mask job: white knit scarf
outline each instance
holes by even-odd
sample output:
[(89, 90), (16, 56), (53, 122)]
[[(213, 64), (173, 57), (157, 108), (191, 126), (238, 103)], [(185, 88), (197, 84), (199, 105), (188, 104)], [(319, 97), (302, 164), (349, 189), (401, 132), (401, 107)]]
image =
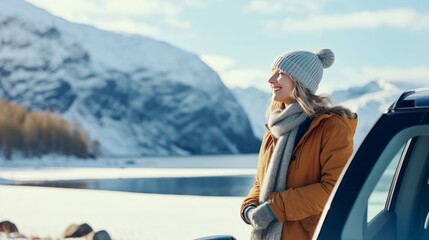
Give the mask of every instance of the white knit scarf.
[[(284, 110), (278, 109), (274, 110), (268, 117), (268, 128), (273, 136), (278, 139), (273, 151), (267, 171), (265, 174), (259, 197), (259, 202), (263, 203), (267, 201), (269, 193), (274, 192), (281, 192), (286, 190), (286, 182), (288, 169), (293, 149), (294, 148), (296, 135), (300, 124), (304, 122), (307, 116), (299, 104), (294, 103), (287, 106)], [(251, 236), (252, 239), (281, 239), (283, 223), (276, 220), (271, 223), (266, 229), (260, 230), (253, 230)]]

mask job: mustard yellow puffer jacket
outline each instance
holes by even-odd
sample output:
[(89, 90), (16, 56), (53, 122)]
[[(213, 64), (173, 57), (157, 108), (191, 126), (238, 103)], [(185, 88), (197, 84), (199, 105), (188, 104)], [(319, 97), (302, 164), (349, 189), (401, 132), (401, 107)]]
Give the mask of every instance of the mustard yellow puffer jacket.
[[(283, 192), (273, 192), (269, 194), (268, 201), (270, 207), (279, 221), (283, 222), (282, 239), (290, 240), (311, 239), (316, 227), (318, 221), (330, 194), (340, 174), (353, 152), (353, 138), (357, 123), (357, 117), (353, 119), (348, 119), (332, 113), (325, 113), (317, 116), (313, 119), (308, 130), (302, 137), (296, 146), (293, 151), (290, 165), (288, 169), (287, 182), (287, 189)], [(268, 131), (264, 136), (260, 150), (255, 184), (249, 192), (241, 207), (241, 218), (244, 210), (247, 206), (252, 205), (259, 206), (258, 202), (260, 190), (275, 144), (276, 140)]]

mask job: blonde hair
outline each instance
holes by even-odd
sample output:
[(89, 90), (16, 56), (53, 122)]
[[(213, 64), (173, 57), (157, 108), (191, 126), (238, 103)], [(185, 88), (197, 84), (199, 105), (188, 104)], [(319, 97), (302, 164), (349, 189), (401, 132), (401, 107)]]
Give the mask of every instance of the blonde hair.
[[(294, 88), (291, 93), (291, 98), (297, 101), (297, 103), (301, 106), (303, 110), (310, 118), (314, 118), (317, 114), (323, 113), (330, 112), (349, 119), (354, 119), (357, 115), (347, 108), (340, 106), (332, 106), (332, 104), (329, 95), (317, 95), (313, 94), (310, 90), (305, 87), (299, 82), (294, 80)], [(285, 103), (279, 102), (271, 98), (271, 101), (267, 109), (266, 116), (268, 116), (275, 109), (283, 109), (286, 107)]]

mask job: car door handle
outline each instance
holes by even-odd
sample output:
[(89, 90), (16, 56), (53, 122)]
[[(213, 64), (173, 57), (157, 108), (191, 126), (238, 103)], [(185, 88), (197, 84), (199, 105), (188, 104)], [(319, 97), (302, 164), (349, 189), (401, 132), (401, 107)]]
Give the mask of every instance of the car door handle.
[(424, 229), (427, 230), (429, 229), (429, 211), (426, 217), (424, 225)]

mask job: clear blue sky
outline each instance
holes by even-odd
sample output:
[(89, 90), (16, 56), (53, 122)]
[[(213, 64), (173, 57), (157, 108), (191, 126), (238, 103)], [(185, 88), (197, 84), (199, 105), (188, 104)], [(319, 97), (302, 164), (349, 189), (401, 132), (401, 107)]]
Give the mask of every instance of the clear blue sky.
[(219, 73), (225, 84), (230, 87), (243, 87), (254, 86), (269, 92), (266, 81), (270, 73), (270, 64), (276, 56), (288, 51), (299, 49), (313, 51), (319, 48), (331, 48), (336, 56), (336, 62), (326, 71), (318, 93), (328, 93), (334, 90), (363, 84), (373, 79), (383, 79), (393, 81), (401, 80), (425, 82), (429, 80), (429, 3), (421, 0), (365, 0), (355, 1), (333, 0), (152, 0), (62, 0), (60, 5), (57, 0), (26, 0), (68, 20), (74, 22), (90, 24), (102, 29), (138, 34), (161, 40), (198, 55)]

